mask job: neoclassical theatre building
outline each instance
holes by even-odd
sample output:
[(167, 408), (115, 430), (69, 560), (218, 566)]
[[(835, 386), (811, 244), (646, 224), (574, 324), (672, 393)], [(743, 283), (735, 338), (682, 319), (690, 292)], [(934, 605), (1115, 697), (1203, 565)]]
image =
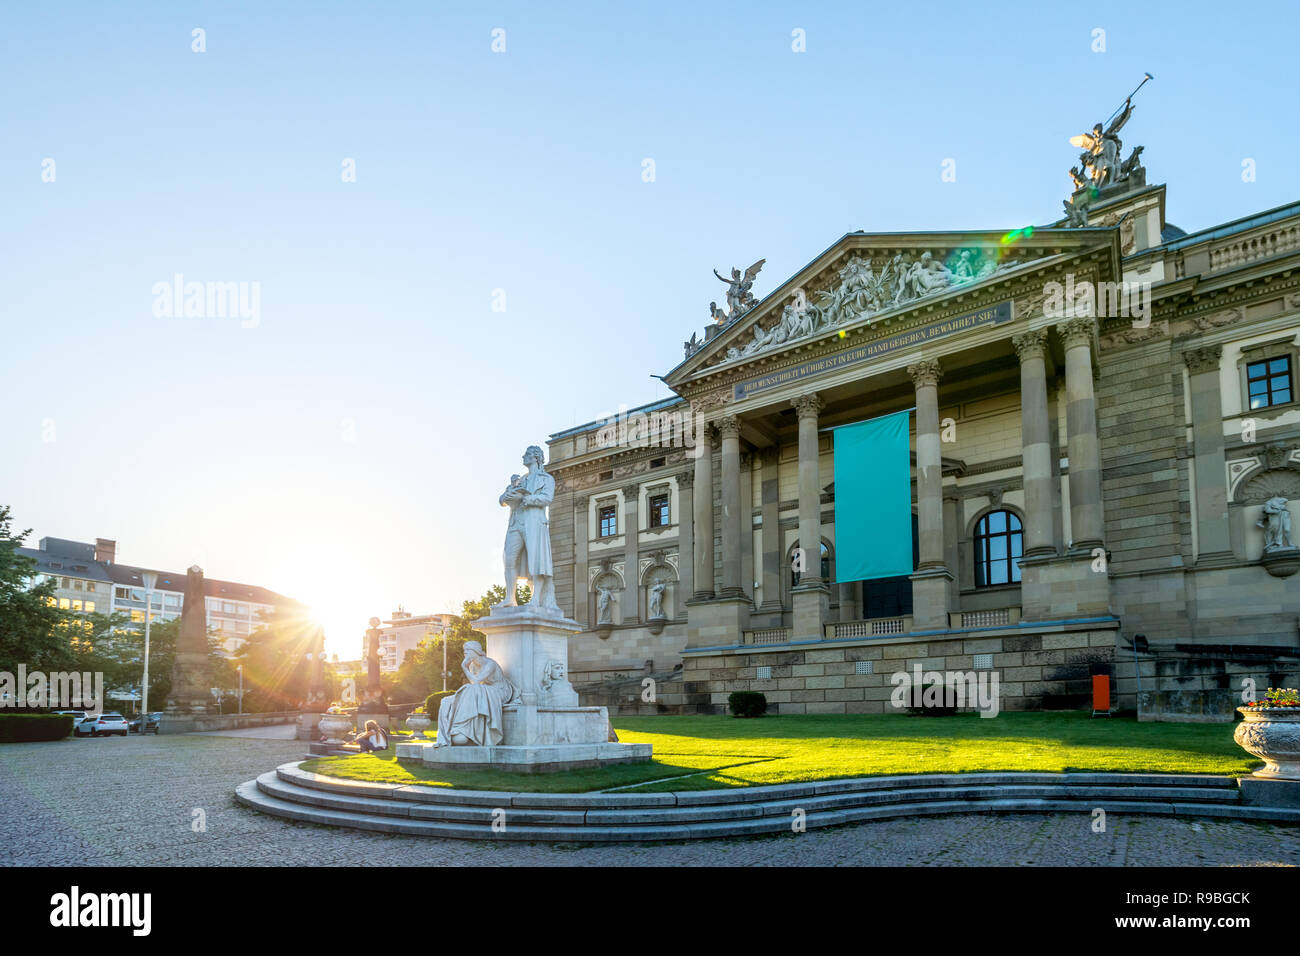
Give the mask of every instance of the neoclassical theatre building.
[[(1147, 184), (1134, 155), (1128, 163), (1086, 170), (1061, 222), (1018, 232), (847, 233), (758, 302), (748, 290), (762, 262), (728, 279), (728, 310), (685, 346), (685, 359), (663, 377), (676, 397), (552, 435), (549, 468), (558, 481), (550, 518), (559, 604), (586, 628), (571, 643), (570, 668), (589, 701), (636, 703), (643, 673), (659, 676), (658, 711), (723, 712), (731, 690), (761, 690), (778, 713), (868, 713), (889, 710), (892, 672), (997, 670), (1004, 709), (1089, 707), (1093, 673), (1112, 673), (1117, 707), (1154, 719), (1227, 719), (1247, 678), (1271, 687), (1295, 673), (1300, 641), (1300, 559), (1289, 524), (1300, 498), (1300, 341), (1300, 202), (1187, 235), (1166, 221), (1166, 187)], [(841, 580), (838, 571), (833, 429), (913, 407), (911, 423), (913, 566), (910, 573), (867, 581)]]

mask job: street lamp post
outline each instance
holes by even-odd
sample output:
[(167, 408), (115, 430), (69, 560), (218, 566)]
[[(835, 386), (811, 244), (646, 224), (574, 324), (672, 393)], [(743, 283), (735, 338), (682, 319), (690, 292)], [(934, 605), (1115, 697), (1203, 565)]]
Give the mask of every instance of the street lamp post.
[(242, 715), (243, 678), (242, 669), (242, 664), (238, 664), (237, 668), (239, 679), (238, 706), (238, 713)]
[(156, 573), (147, 571), (142, 573), (143, 582), (145, 587), (145, 635), (143, 680), (141, 696), (141, 732), (143, 736), (146, 732), (148, 715), (149, 665), (151, 606), (152, 593), (155, 586), (157, 577)]

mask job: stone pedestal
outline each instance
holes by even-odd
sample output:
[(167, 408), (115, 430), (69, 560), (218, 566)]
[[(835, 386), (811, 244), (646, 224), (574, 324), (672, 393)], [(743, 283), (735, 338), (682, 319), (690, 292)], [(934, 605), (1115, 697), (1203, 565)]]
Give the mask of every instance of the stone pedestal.
[(321, 732), (318, 728), (322, 713), (302, 713), (297, 717), (295, 738), (300, 741), (318, 741)]
[(437, 746), (401, 743), (396, 751), (399, 757), (420, 757), (426, 766), (505, 769), (525, 771), (556, 770), (650, 760), (651, 746), (611, 743), (608, 715), (605, 707), (580, 707), (577, 693), (568, 680), (568, 640), (583, 627), (557, 611), (546, 613), (528, 605), (517, 607), (494, 607), (489, 616), (476, 621), (476, 628), (486, 634), (486, 655), (496, 661), (518, 690), (518, 697), (503, 708), (503, 739), (499, 746)]

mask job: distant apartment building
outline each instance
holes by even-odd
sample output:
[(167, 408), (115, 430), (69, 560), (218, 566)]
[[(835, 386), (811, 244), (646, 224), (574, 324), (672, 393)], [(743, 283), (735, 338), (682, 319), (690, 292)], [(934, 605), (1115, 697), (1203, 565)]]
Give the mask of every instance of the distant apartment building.
[[(387, 621), (381, 621), (379, 646), (380, 668), (382, 673), (394, 672), (398, 670), (407, 652), (414, 649), (427, 637), (440, 635), (449, 627), (454, 615), (442, 613), (415, 615), (399, 607)], [(363, 662), (366, 655), (365, 639), (363, 636), (362, 647)]]
[[(93, 544), (45, 536), (36, 549), (20, 548), (18, 553), (35, 559), (37, 576), (54, 582), (54, 599), (62, 609), (85, 613), (125, 613), (133, 625), (145, 622), (146, 592), (142, 574), (152, 570), (158, 576), (150, 600), (152, 621), (179, 618), (183, 607), (186, 572), (170, 572), (121, 564), (116, 562), (116, 541), (99, 537)], [(257, 626), (261, 615), (295, 602), (266, 588), (204, 577), (206, 620), (209, 631), (219, 634), (224, 654), (233, 655)]]

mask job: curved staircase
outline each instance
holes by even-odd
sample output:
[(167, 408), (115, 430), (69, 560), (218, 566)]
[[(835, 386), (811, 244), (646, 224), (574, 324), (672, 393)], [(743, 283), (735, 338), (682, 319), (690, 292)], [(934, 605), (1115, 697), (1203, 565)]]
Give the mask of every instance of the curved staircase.
[(271, 815), (307, 822), (369, 830), (447, 838), (528, 841), (609, 842), (682, 840), (791, 832), (799, 810), (807, 829), (904, 817), (980, 812), (1094, 812), (1231, 818), (1272, 822), (1300, 822), (1300, 810), (1267, 808), (1241, 804), (1235, 779), (1225, 776), (1091, 773), (985, 773), (873, 777), (721, 790), (644, 793), (610, 792), (557, 794), (459, 790), (422, 785), (404, 785), (343, 780), (303, 771), (297, 763), (287, 763), (237, 787), (235, 797), (241, 804)]

